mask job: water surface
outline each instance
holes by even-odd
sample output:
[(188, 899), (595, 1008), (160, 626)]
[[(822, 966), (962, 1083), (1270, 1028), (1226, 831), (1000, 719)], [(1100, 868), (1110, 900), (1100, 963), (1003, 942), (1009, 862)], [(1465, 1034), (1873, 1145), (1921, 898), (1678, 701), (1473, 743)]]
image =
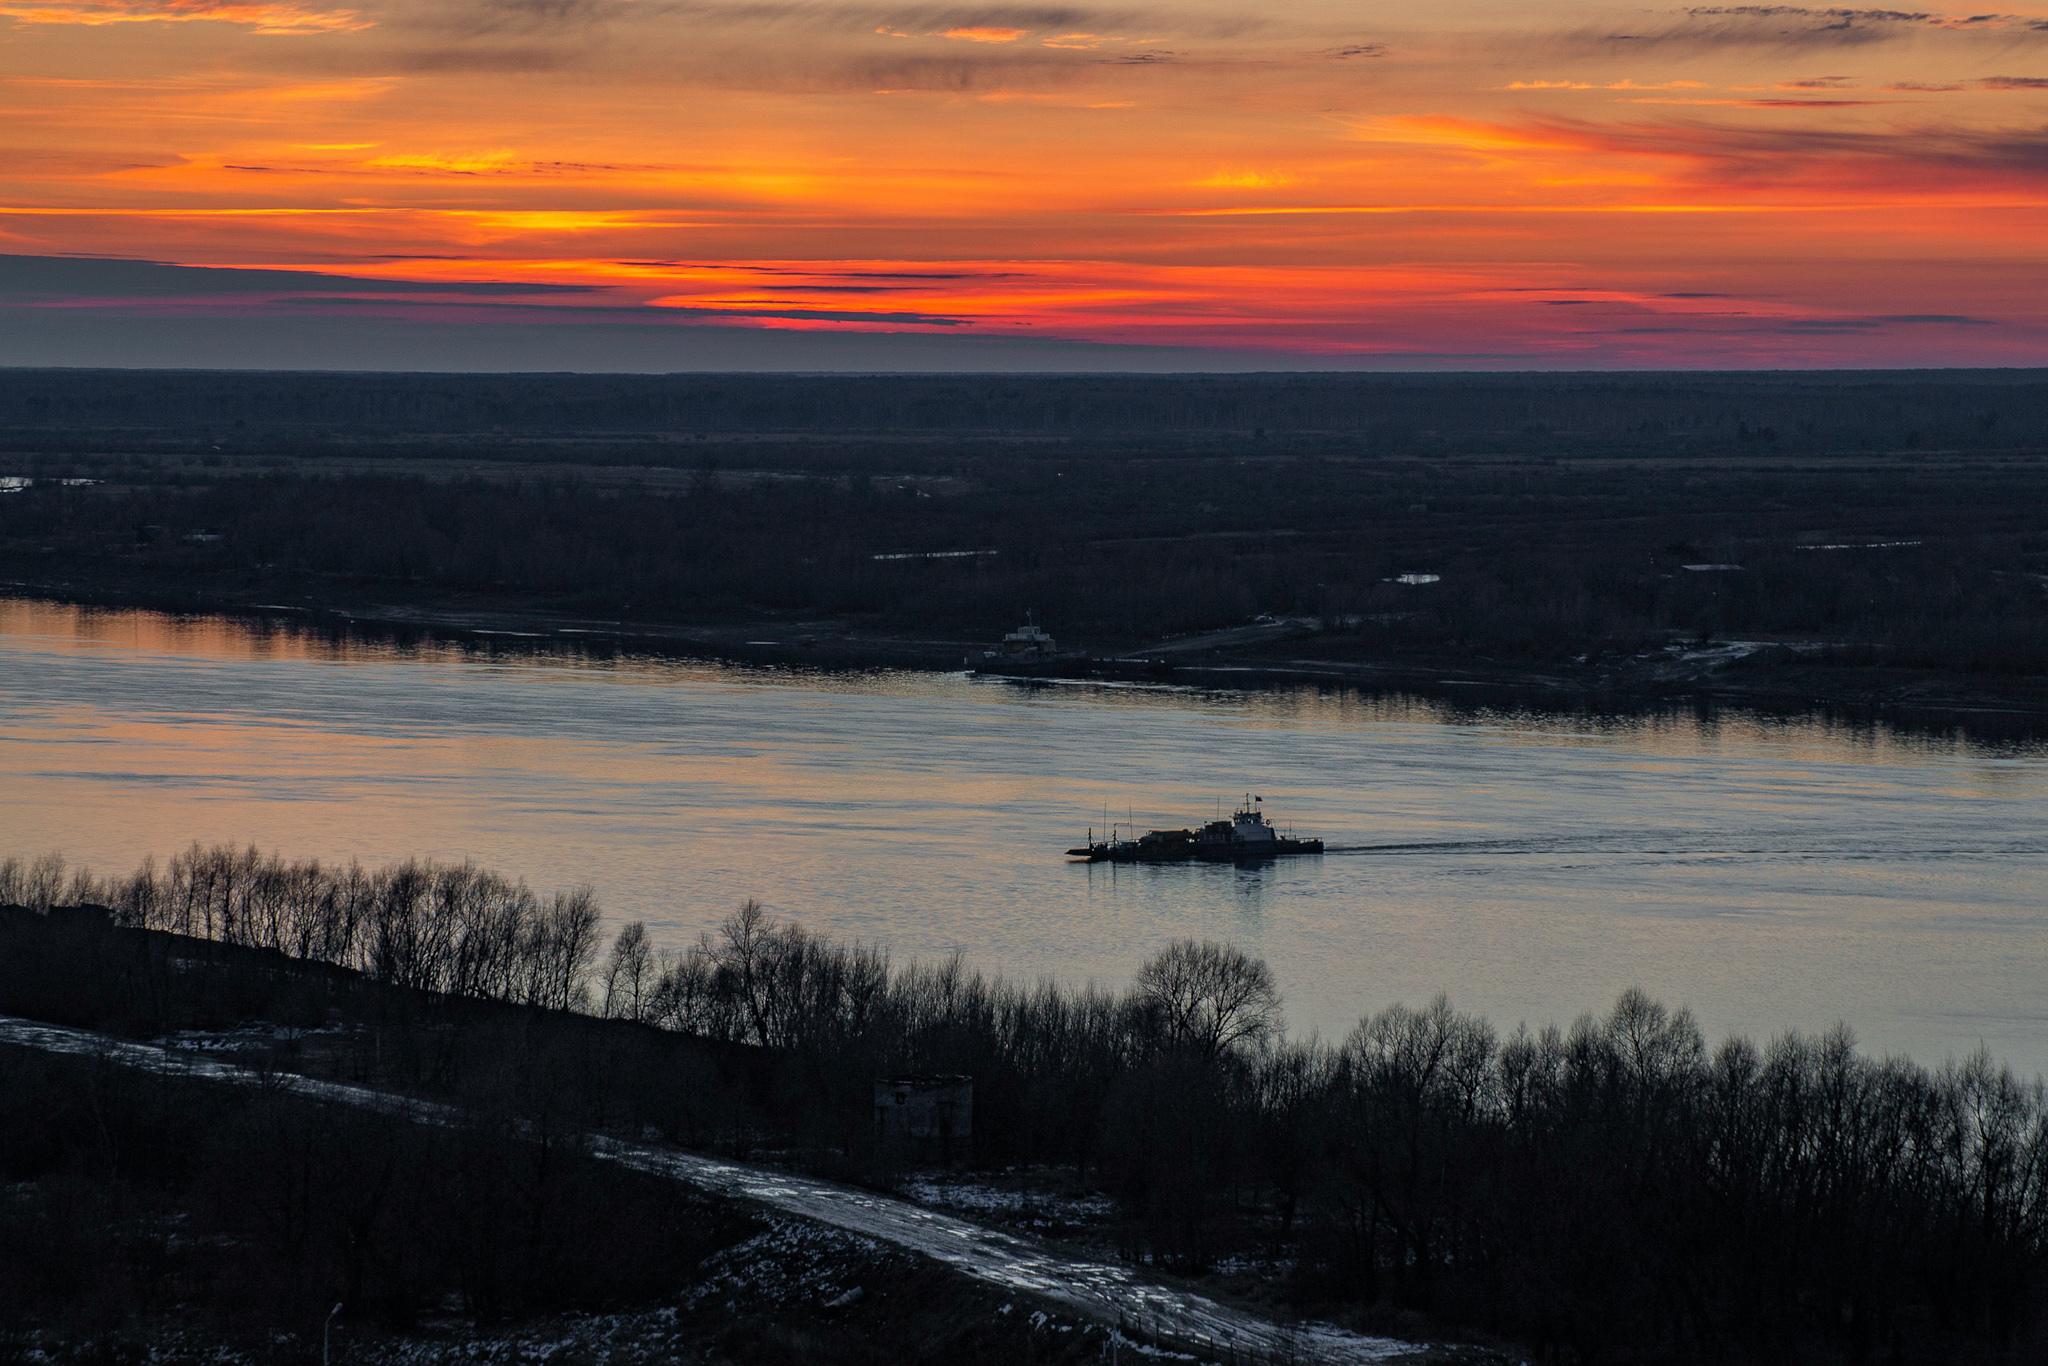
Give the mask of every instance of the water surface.
[[(1120, 982), (1161, 943), (1185, 935), (1233, 940), (1274, 964), (1296, 1029), (1342, 1034), (1362, 1012), (1443, 992), (1500, 1023), (1566, 1021), (1634, 984), (1694, 1009), (1711, 1034), (1852, 1026), (1869, 1048), (1935, 1061), (1985, 1045), (2029, 1074), (2048, 1070), (2047, 749), (1743, 714), (1586, 717), (1463, 710), (1423, 700), (1307, 690), (1245, 693), (1010, 683), (919, 673), (818, 674), (667, 660), (332, 640), (233, 622), (0, 600), (0, 853), (54, 849), (106, 871), (198, 841), (233, 840), (326, 859), (472, 858), (547, 888), (590, 882), (613, 918), (645, 918), (660, 939), (684, 944), (750, 896), (817, 929), (882, 942), (900, 959), (964, 950), (977, 965), (1017, 976)], [(1253, 867), (1069, 865), (1059, 852), (1105, 818), (1182, 825), (1249, 791), (1261, 793), (1276, 821), (1327, 839), (1331, 854)]]

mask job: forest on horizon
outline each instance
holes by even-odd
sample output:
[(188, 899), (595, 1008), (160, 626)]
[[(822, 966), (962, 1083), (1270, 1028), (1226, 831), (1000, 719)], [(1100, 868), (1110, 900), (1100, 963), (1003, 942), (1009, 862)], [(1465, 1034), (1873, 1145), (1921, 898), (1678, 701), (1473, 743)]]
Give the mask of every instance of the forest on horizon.
[(736, 436), (926, 440), (946, 436), (1036, 441), (1111, 436), (1140, 441), (1299, 440), (1377, 454), (1695, 454), (1717, 450), (1872, 451), (2025, 449), (2048, 443), (2048, 371), (1313, 374), (1106, 376), (474, 375), (0, 369), (0, 449), (106, 449), (109, 441), (195, 442), (230, 450), (277, 444), (308, 452), (336, 440), (370, 437), (446, 442), (626, 439), (631, 445)]

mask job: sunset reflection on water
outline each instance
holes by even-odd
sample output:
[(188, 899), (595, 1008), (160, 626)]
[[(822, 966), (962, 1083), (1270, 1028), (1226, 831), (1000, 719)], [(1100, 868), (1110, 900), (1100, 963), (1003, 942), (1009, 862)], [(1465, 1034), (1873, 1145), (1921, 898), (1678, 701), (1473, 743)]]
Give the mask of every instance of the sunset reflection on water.
[[(1601, 1009), (1631, 983), (1695, 1008), (1710, 1033), (1853, 1025), (1869, 1046), (1932, 1060), (1985, 1043), (2029, 1072), (2048, 1068), (2038, 982), (2048, 975), (2048, 844), (2039, 831), (2048, 760), (2040, 746), (1995, 746), (1826, 721), (1674, 712), (1624, 717), (1492, 712), (1414, 698), (1305, 690), (1245, 693), (1009, 684), (922, 673), (822, 673), (532, 648), (532, 642), (404, 645), (233, 621), (0, 600), (0, 854), (51, 849), (106, 872), (199, 841), (232, 840), (325, 859), (472, 858), (545, 888), (589, 882), (613, 917), (642, 918), (670, 945), (690, 941), (749, 895), (820, 930), (884, 943), (898, 959), (964, 950), (976, 965), (1014, 975), (1121, 982), (1147, 953), (1174, 936), (1229, 938), (1273, 961), (1296, 1029), (1343, 1033), (1361, 1012), (1443, 991), (1507, 1028)], [(1263, 794), (1276, 821), (1327, 839), (1331, 854), (1254, 868), (1069, 865), (1059, 852), (1106, 819), (1182, 825), (1249, 790)]]

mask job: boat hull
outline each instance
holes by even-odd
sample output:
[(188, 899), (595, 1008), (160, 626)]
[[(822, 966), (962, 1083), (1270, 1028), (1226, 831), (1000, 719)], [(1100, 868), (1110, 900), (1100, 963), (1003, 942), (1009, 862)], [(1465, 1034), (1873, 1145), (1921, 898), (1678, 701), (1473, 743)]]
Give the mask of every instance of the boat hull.
[(1322, 854), (1325, 846), (1321, 840), (1276, 839), (1267, 841), (1226, 844), (1198, 844), (1193, 842), (1167, 847), (1144, 847), (1137, 841), (1085, 846), (1067, 850), (1068, 857), (1087, 862), (1142, 863), (1209, 862), (1214, 863), (1239, 863), (1264, 861), (1272, 858)]

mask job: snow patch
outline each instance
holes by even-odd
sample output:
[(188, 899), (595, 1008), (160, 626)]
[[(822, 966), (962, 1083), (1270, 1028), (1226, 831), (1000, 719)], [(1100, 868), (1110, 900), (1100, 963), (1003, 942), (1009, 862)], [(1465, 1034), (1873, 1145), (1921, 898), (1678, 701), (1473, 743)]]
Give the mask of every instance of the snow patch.
[(839, 1281), (854, 1256), (872, 1260), (889, 1250), (874, 1240), (795, 1221), (775, 1220), (766, 1231), (712, 1256), (699, 1268), (704, 1278), (681, 1299), (684, 1308), (695, 1309), (707, 1301), (767, 1303), (779, 1308), (807, 1302), (841, 1309), (859, 1300), (863, 1289)]
[(1018, 1223), (1041, 1229), (1103, 1222), (1115, 1216), (1115, 1201), (1102, 1194), (1054, 1194), (1005, 1188), (986, 1182), (917, 1174), (898, 1182), (897, 1193), (920, 1204)]

